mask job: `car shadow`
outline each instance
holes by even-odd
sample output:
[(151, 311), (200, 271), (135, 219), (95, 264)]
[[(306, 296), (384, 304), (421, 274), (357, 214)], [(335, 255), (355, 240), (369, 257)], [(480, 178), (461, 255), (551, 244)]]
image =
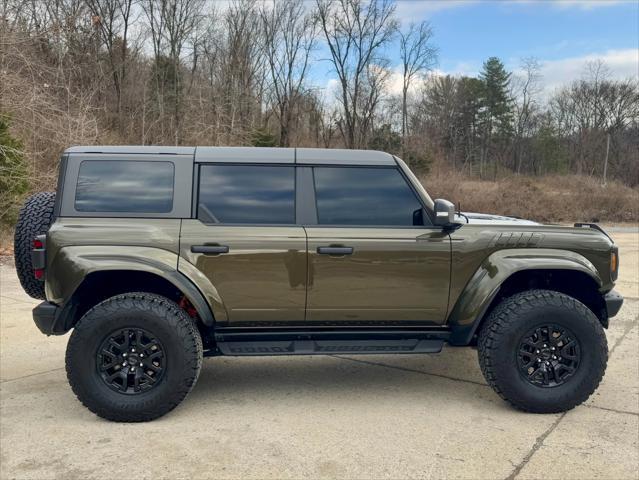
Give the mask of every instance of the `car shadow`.
[[(312, 395), (347, 396), (351, 399), (373, 395), (380, 399), (397, 397), (399, 392), (445, 398), (456, 396), (466, 397), (470, 400), (479, 397), (495, 400), (496, 396), (488, 386), (474, 375), (464, 378), (451, 376), (456, 369), (477, 370), (476, 359), (472, 362), (465, 356), (448, 353), (437, 357), (431, 368), (424, 369), (424, 357), (387, 355), (326, 356), (266, 357), (218, 357), (205, 359), (198, 383), (188, 398), (193, 401), (243, 402), (249, 399), (265, 398), (269, 401)], [(453, 357), (454, 368), (450, 368), (450, 375), (441, 365), (450, 361)]]

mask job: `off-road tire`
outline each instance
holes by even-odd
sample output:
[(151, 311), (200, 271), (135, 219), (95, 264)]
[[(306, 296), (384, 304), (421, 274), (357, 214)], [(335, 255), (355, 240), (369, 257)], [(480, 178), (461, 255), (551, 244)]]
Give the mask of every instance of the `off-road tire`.
[[(478, 342), (478, 354), (481, 370), (488, 384), (505, 400), (520, 410), (536, 413), (555, 413), (569, 410), (585, 401), (597, 388), (605, 372), (608, 355), (607, 340), (601, 324), (592, 311), (576, 299), (556, 291), (542, 290), (529, 290), (504, 299), (490, 314), (480, 331)], [(579, 365), (575, 373), (562, 384), (548, 388), (534, 385), (524, 378), (517, 366), (517, 354), (521, 340), (534, 326), (546, 324), (550, 320), (555, 324), (569, 329), (577, 339), (581, 352)]]
[(14, 256), (16, 269), (19, 280), (26, 293), (36, 299), (45, 300), (45, 294), (44, 283), (34, 277), (31, 259), (34, 237), (47, 233), (54, 219), (55, 192), (40, 192), (29, 197), (19, 212), (18, 220), (16, 224), (14, 238)]
[[(135, 422), (150, 421), (163, 415), (174, 409), (194, 387), (201, 369), (203, 354), (202, 340), (194, 321), (174, 302), (159, 295), (147, 293), (126, 293), (105, 300), (88, 311), (77, 323), (68, 344), (66, 354), (66, 368), (68, 380), (73, 391), (81, 402), (93, 413), (108, 420), (123, 422)], [(130, 395), (112, 390), (103, 380), (98, 371), (97, 353), (103, 341), (114, 330), (140, 327), (154, 334), (166, 350), (166, 369), (161, 379), (150, 390)]]

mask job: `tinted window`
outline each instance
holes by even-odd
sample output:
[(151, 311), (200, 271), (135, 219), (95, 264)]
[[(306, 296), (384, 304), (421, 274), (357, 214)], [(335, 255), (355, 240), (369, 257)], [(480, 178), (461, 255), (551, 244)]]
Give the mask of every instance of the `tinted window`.
[(83, 212), (124, 212), (147, 213), (169, 213), (172, 209), (173, 201), (174, 167), (172, 162), (118, 161), (83, 161), (80, 166), (75, 201), (75, 210)]
[(314, 175), (319, 224), (334, 225), (410, 226), (423, 224), (420, 213), (422, 206), (400, 172), (393, 168), (314, 167)]
[(208, 223), (291, 224), (295, 224), (295, 176), (294, 167), (283, 166), (231, 165), (207, 165), (201, 167), (200, 176), (198, 219)]

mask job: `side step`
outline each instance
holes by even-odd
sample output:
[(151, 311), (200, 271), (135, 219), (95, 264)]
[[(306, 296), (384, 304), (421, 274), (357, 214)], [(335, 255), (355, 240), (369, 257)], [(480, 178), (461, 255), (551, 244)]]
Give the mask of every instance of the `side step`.
[(440, 352), (447, 336), (447, 332), (402, 331), (367, 331), (265, 332), (216, 332), (215, 337), (217, 349), (217, 354), (232, 356), (300, 355), (343, 354), (363, 354), (386, 353), (404, 354), (417, 353), (436, 353)]

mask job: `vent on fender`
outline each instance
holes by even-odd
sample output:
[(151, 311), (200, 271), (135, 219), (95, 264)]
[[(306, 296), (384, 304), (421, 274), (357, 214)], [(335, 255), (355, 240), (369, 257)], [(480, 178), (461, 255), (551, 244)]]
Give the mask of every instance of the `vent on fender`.
[(538, 233), (526, 232), (516, 232), (512, 233), (502, 233), (495, 236), (492, 243), (496, 246), (503, 247), (534, 247), (538, 245), (542, 239), (542, 235)]

